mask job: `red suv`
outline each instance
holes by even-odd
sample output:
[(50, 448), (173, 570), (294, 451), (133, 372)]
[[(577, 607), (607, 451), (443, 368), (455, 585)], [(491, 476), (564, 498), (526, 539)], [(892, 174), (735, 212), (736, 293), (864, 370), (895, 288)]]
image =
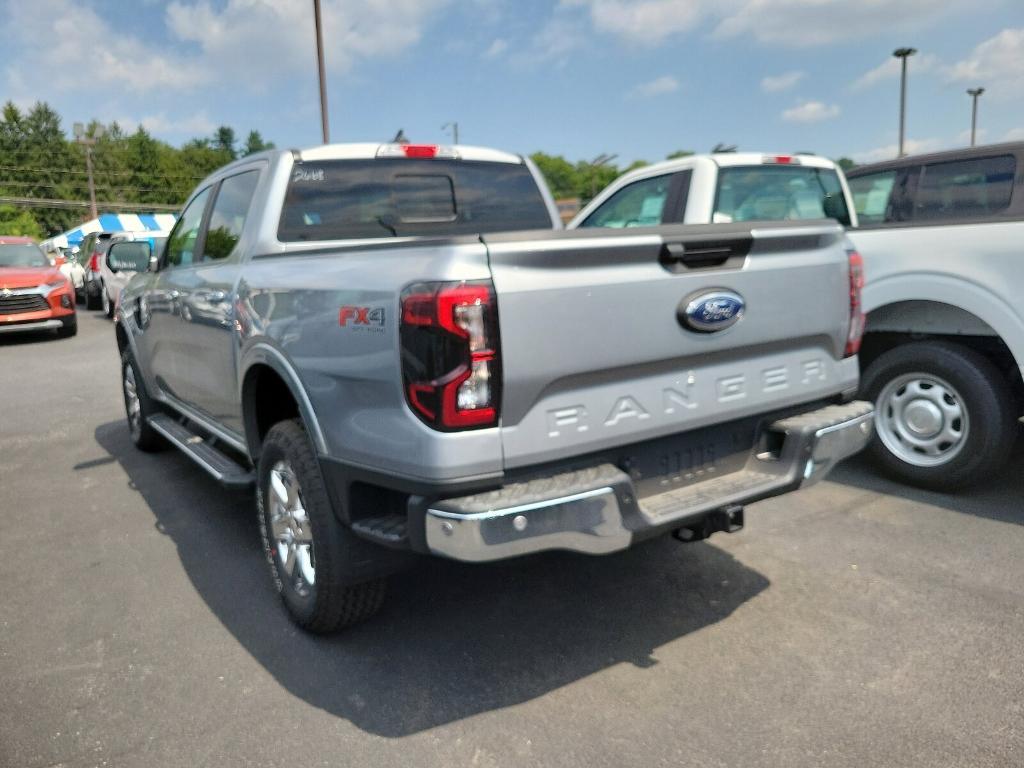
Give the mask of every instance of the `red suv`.
[(73, 336), (77, 330), (74, 288), (59, 270), (59, 264), (53, 264), (31, 238), (0, 236), (0, 333), (54, 329), (60, 337)]

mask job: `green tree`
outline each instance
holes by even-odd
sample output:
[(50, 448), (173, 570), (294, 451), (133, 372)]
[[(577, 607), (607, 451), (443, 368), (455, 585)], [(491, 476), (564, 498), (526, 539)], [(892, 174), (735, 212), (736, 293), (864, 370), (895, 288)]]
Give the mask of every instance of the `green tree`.
[(28, 210), (18, 209), (12, 206), (0, 206), (0, 235), (21, 236), (27, 236), (43, 240), (44, 234), (42, 227)]
[(666, 160), (672, 160), (687, 157), (695, 154), (691, 151), (687, 150), (677, 150), (672, 152), (666, 156)]
[(262, 151), (275, 148), (273, 143), (264, 141), (258, 130), (251, 130), (246, 139), (244, 147), (241, 155), (246, 156)]
[(569, 198), (579, 196), (580, 181), (577, 168), (562, 156), (553, 156), (540, 152), (536, 152), (530, 157), (544, 177), (552, 193), (555, 198)]
[(849, 171), (857, 167), (857, 163), (856, 163), (851, 159), (844, 156), (836, 160), (836, 164), (845, 172)]
[(237, 155), (236, 143), (237, 141), (234, 129), (228, 126), (221, 126), (218, 127), (213, 136), (212, 147), (214, 150), (222, 155), (226, 162), (236, 159)]

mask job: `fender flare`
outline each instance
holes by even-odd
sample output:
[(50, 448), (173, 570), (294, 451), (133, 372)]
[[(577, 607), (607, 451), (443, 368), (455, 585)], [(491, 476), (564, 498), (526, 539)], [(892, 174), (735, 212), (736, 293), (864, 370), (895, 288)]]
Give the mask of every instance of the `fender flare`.
[(238, 396), (243, 408), (243, 418), (246, 424), (246, 440), (252, 457), (258, 456), (256, 437), (249, 434), (248, 421), (245, 417), (244, 385), (250, 370), (256, 365), (264, 365), (275, 371), (285, 383), (297, 405), (304, 424), (318, 454), (324, 455), (328, 452), (325, 438), (311, 403), (302, 384), (298, 373), (285, 354), (265, 338), (243, 350), (239, 367)]
[(897, 276), (885, 277), (876, 282), (870, 282), (864, 287), (863, 301), (864, 311), (869, 314), (873, 311), (887, 305), (909, 301), (931, 301), (952, 306), (972, 315), (990, 326), (1011, 352), (1017, 365), (1024, 372), (1024, 321), (1008, 302), (983, 285), (963, 278), (930, 273), (903, 273)]

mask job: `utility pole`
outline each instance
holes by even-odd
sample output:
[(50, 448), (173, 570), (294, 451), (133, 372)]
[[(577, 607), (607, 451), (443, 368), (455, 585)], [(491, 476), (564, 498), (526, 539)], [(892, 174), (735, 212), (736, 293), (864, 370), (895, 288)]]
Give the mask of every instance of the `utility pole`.
[(591, 169), (591, 179), (590, 200), (596, 196), (596, 188), (597, 168), (608, 164), (617, 158), (617, 154), (601, 154), (593, 159), (590, 163)]
[(73, 133), (75, 142), (83, 146), (85, 151), (88, 189), (90, 205), (90, 219), (98, 218), (98, 214), (95, 191), (92, 155), (92, 148), (97, 143), (97, 139), (105, 133), (105, 128), (101, 125), (97, 127), (92, 136), (87, 135), (84, 125), (76, 122), (73, 127)]
[(458, 122), (453, 121), (453, 122), (446, 123), (441, 127), (442, 131), (452, 128), (453, 142), (454, 146), (459, 144), (459, 133)]
[(905, 130), (906, 94), (907, 72), (907, 59), (916, 53), (916, 49), (909, 47), (897, 48), (893, 53), (893, 56), (901, 60), (901, 75), (900, 98), (899, 125), (898, 150), (898, 157), (904, 157)]
[(323, 144), (330, 144), (329, 133), (325, 73), (322, 32), (321, 4), (320, 0), (313, 0), (318, 66), (320, 102)]
[(967, 89), (967, 94), (972, 97), (972, 107), (971, 130), (970, 146), (974, 148), (976, 141), (977, 109), (978, 105), (978, 99), (986, 90), (982, 87), (979, 87), (971, 89)]

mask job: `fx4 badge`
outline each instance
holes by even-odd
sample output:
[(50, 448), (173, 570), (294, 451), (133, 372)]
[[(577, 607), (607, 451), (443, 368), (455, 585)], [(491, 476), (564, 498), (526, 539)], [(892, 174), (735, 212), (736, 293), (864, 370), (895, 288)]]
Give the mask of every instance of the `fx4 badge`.
[(364, 307), (347, 305), (340, 308), (339, 321), (340, 326), (357, 330), (363, 330), (375, 332), (382, 332), (385, 325), (385, 307)]

